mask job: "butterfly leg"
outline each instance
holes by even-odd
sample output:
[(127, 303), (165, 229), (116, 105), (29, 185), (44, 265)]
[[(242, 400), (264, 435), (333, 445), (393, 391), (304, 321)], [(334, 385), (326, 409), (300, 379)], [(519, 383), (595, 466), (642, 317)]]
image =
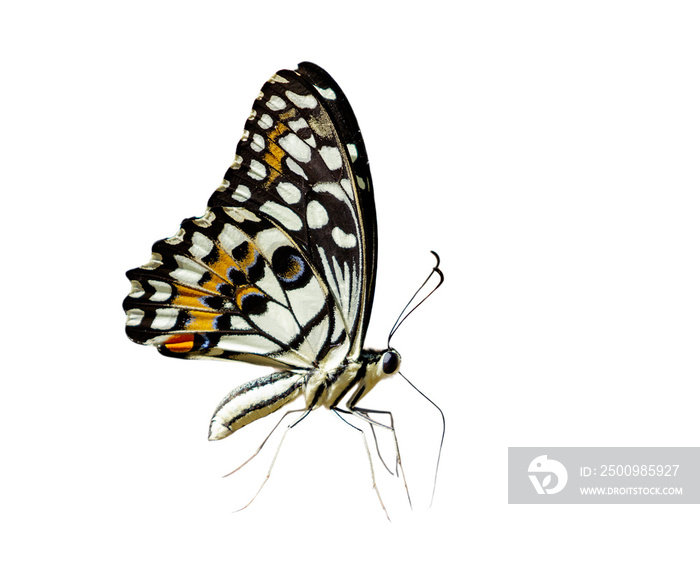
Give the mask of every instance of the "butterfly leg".
[[(375, 426), (387, 429), (392, 433), (394, 441), (396, 457), (396, 473), (400, 471), (406, 492), (409, 505), (412, 510), (412, 503), (401, 459), (398, 441), (395, 430), (393, 416), (390, 411), (368, 409), (359, 407), (352, 405), (347, 413), (349, 413), (367, 422), (374, 433)], [(390, 420), (389, 425), (384, 424), (370, 417), (369, 413), (388, 415)], [(386, 468), (386, 465), (378, 451), (380, 457)]]
[(373, 425), (369, 424), (370, 429), (372, 433), (373, 440), (375, 444), (375, 449), (379, 458), (387, 472), (393, 476), (395, 475), (395, 472), (390, 469), (387, 464), (382, 455), (379, 447), (377, 435)]
[[(231, 471), (223, 476), (224, 478), (230, 476), (241, 469), (257, 456), (261, 451), (266, 443), (288, 415), (293, 413), (306, 412), (308, 413), (308, 409), (295, 409), (285, 412), (284, 414), (265, 438), (260, 445), (253, 455), (236, 468)], [(291, 425), (294, 425), (303, 419), (304, 415), (298, 421)]]
[[(378, 455), (388, 472), (392, 475), (396, 473), (397, 477), (400, 463), (400, 456), (398, 453), (398, 444), (396, 443), (397, 460), (395, 468), (395, 472), (393, 472), (389, 469), (380, 452), (375, 430), (375, 425), (389, 429), (394, 435), (395, 442), (396, 440), (393, 416), (390, 411), (373, 410), (356, 407), (354, 410), (366, 415), (366, 417), (373, 434)], [(390, 419), (390, 423), (388, 426), (370, 418), (369, 413), (387, 414)], [(366, 419), (363, 416), (362, 419)]]
[[(389, 468), (382, 455), (380, 450), (376, 433), (374, 427), (375, 423), (369, 422), (369, 426), (372, 432), (372, 436), (375, 444), (375, 448), (378, 456), (383, 465), (387, 471), (393, 476), (396, 474)], [(348, 415), (356, 415), (353, 412), (339, 408), (334, 408), (341, 412)], [(379, 425), (388, 429), (392, 429), (389, 427), (384, 425), (377, 421), (375, 425)], [(391, 421), (393, 427), (393, 418)]]
[(369, 462), (370, 469), (373, 487), (376, 493), (381, 506), (388, 520), (391, 521), (390, 517), (381, 497), (376, 481), (373, 464), (365, 433), (362, 429), (354, 425), (341, 416), (341, 413), (353, 413), (337, 408), (332, 408), (332, 411), (345, 423), (352, 428), (360, 432), (362, 436)]
[[(241, 511), (250, 505), (257, 497), (269, 479), (285, 438), (289, 430), (302, 421), (313, 410), (309, 409), (305, 409), (301, 410), (291, 410), (285, 413), (285, 414), (276, 425), (260, 446), (254, 455), (243, 464), (248, 462), (258, 454), (268, 439), (281, 423), (287, 414), (303, 412), (303, 414), (296, 420), (292, 423), (288, 425), (283, 434), (264, 480), (255, 494), (247, 504), (235, 511)], [(231, 474), (243, 466), (243, 465), (234, 470)]]

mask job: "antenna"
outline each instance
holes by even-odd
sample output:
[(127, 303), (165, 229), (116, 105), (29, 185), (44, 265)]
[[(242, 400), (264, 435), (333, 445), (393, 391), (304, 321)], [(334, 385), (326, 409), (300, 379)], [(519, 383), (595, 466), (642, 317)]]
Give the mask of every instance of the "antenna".
[[(439, 269), (440, 261), (440, 256), (434, 251), (430, 251), (436, 259), (436, 263), (431, 272), (414, 294), (405, 306), (399, 315), (389, 334), (386, 348), (391, 349), (390, 341), (392, 337), (408, 316), (414, 311), (429, 297), (437, 290), (444, 281), (444, 273)], [(424, 297), (410, 310), (406, 312), (409, 307), (434, 274), (438, 274), (439, 278), (438, 284)]]
[[(439, 269), (440, 261), (440, 257), (435, 251), (431, 251), (437, 261), (429, 275), (410, 299), (401, 312), (390, 332), (387, 343), (387, 348), (391, 349), (390, 341), (392, 337), (409, 315), (414, 311), (444, 283), (444, 273)], [(436, 408), (440, 414), (442, 421), (442, 431), (434, 478), (433, 488), (430, 505), (432, 506), (435, 494), (439, 466), (446, 428), (446, 423), (444, 414), (440, 407), (419, 389), (406, 377), (399, 371), (402, 378), (415, 390)], [(416, 305), (407, 312), (412, 303), (434, 274), (438, 275), (439, 279), (437, 285), (429, 291), (427, 295), (420, 300)]]

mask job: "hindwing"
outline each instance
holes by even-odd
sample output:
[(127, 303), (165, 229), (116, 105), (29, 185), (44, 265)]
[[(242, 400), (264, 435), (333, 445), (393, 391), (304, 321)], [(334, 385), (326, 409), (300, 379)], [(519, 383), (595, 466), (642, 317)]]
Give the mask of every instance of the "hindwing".
[(165, 355), (187, 358), (210, 357), (309, 368), (322, 362), (331, 367), (346, 358), (360, 355), (372, 303), (376, 265), (376, 221), (368, 160), (357, 122), (344, 94), (326, 72), (311, 63), (301, 63), (297, 71), (281, 70), (265, 84), (254, 104), (234, 160), (218, 190), (211, 196), (205, 216), (184, 221), (176, 236), (155, 243), (151, 262), (127, 273), (133, 288), (123, 305), (127, 313), (127, 335), (138, 343), (154, 345)]

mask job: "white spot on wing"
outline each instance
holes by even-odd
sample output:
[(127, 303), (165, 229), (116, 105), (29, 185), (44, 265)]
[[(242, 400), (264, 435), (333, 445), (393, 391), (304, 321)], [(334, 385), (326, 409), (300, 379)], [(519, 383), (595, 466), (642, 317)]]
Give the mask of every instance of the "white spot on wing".
[(173, 328), (177, 320), (178, 310), (173, 308), (166, 309), (158, 309), (151, 325), (151, 329), (164, 330), (168, 330)]
[(302, 129), (310, 127), (304, 118), (300, 118), (294, 121), (290, 121), (289, 124), (290, 128), (295, 132), (297, 132)]
[(291, 183), (287, 182), (282, 182), (277, 185), (276, 189), (278, 193), (286, 203), (291, 204), (295, 204), (299, 202), (301, 198), (301, 193), (299, 189)]
[(140, 325), (143, 319), (144, 315), (144, 311), (139, 309), (131, 309), (126, 312), (127, 317), (126, 324), (128, 326), (136, 326)]
[(352, 248), (356, 246), (357, 240), (354, 234), (350, 233), (346, 233), (338, 227), (334, 227), (331, 234), (334, 241), (337, 245), (343, 248)]
[(334, 100), (336, 99), (336, 95), (333, 89), (329, 87), (330, 88), (320, 88), (317, 86), (315, 86), (316, 90), (325, 98), (329, 100)]
[(286, 235), (278, 228), (274, 227), (259, 232), (255, 237), (255, 244), (260, 248), (264, 248), (266, 255), (271, 256), (277, 248), (289, 245), (289, 241)]
[(312, 109), (316, 107), (318, 102), (312, 94), (306, 95), (299, 95), (292, 91), (288, 90), (285, 93), (286, 97), (299, 108), (305, 108)]
[(308, 178), (302, 168), (291, 158), (287, 157), (285, 161), (289, 169), (296, 174), (308, 180)]
[(259, 210), (268, 215), (280, 223), (281, 225), (290, 230), (297, 231), (302, 228), (302, 220), (289, 208), (274, 202), (268, 201), (261, 206)]
[(334, 170), (339, 169), (342, 165), (342, 158), (339, 151), (337, 147), (324, 146), (320, 148), (320, 152), (321, 156), (326, 164), (330, 170)]
[(347, 199), (344, 191), (338, 183), (328, 182), (320, 182), (313, 187), (313, 191), (320, 193), (329, 193), (339, 200), (344, 201)]
[(172, 286), (168, 283), (160, 281), (154, 280), (148, 280), (148, 283), (157, 291), (148, 299), (154, 302), (162, 302), (167, 301), (171, 297), (172, 293)]
[(245, 241), (245, 237), (239, 229), (230, 224), (225, 224), (221, 232), (218, 237), (218, 239), (225, 251), (230, 254), (232, 250)]
[(268, 129), (273, 125), (273, 121), (269, 114), (263, 114), (260, 119), (259, 118), (258, 125), (263, 129)]
[(254, 151), (259, 152), (265, 148), (265, 143), (264, 139), (261, 135), (257, 133), (253, 135), (253, 138), (251, 143), (251, 147)]
[(247, 175), (254, 179), (259, 180), (263, 180), (266, 176), (266, 169), (264, 165), (260, 162), (256, 160), (251, 160), (250, 164), (250, 168)]
[(283, 137), (278, 141), (280, 146), (284, 150), (291, 156), (297, 160), (306, 163), (311, 159), (311, 150), (308, 144), (303, 141), (294, 133), (289, 133)]
[(251, 194), (250, 189), (246, 186), (242, 184), (239, 184), (234, 192), (232, 196), (233, 199), (239, 202), (245, 202), (250, 198)]
[(274, 111), (280, 111), (286, 108), (286, 102), (281, 98), (273, 94), (266, 104), (268, 108)]
[(175, 257), (178, 267), (170, 273), (170, 277), (187, 284), (193, 285), (197, 285), (206, 271), (206, 269), (192, 260), (183, 256), (176, 255)]
[(199, 232), (194, 232), (192, 238), (192, 244), (190, 247), (190, 252), (195, 258), (202, 259), (212, 251), (214, 244), (208, 237)]
[(329, 219), (326, 209), (317, 201), (313, 200), (307, 205), (307, 224), (310, 228), (315, 229), (320, 228), (327, 224)]
[(352, 162), (355, 162), (358, 156), (358, 153), (357, 148), (355, 144), (349, 143), (347, 146), (348, 152), (350, 156)]

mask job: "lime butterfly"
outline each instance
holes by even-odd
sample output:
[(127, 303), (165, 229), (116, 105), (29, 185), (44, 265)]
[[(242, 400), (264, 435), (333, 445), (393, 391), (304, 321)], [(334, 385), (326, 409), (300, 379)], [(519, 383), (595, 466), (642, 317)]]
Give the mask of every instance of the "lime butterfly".
[(173, 237), (155, 242), (149, 263), (127, 272), (132, 288), (124, 303), (127, 335), (136, 343), (155, 346), (163, 355), (187, 359), (208, 358), (245, 361), (274, 367), (278, 370), (235, 388), (218, 406), (209, 425), (209, 440), (219, 440), (302, 396), (304, 404), (301, 419), (318, 406), (359, 417), (373, 425), (392, 428), (376, 421), (357, 404), (381, 380), (398, 372), (401, 359), (396, 349), (372, 350), (362, 348), (373, 302), (377, 261), (377, 234), (376, 215), (367, 153), (355, 116), (342, 90), (322, 68), (305, 61), (294, 71), (281, 69), (265, 83), (252, 108), (233, 162), (202, 217), (186, 219)]

